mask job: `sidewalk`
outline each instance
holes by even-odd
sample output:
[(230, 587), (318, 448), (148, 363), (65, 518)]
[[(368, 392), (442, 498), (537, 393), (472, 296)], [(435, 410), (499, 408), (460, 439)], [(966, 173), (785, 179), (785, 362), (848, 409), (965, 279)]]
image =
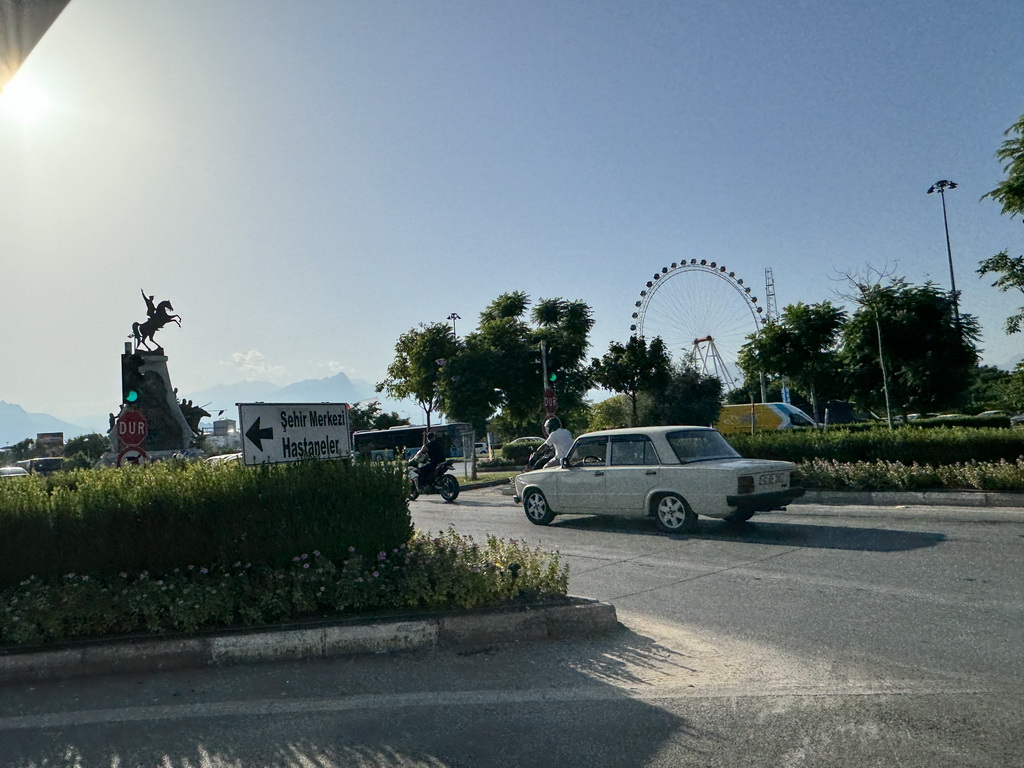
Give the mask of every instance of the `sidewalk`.
[(72, 643), (49, 649), (0, 649), (0, 683), (131, 672), (145, 672), (219, 665), (416, 651), (449, 650), (467, 654), (514, 643), (596, 637), (609, 634), (619, 626), (613, 605), (585, 598), (573, 597), (544, 604), (433, 614), (392, 615), (279, 627), (250, 628), (191, 637), (152, 638), (142, 637)]

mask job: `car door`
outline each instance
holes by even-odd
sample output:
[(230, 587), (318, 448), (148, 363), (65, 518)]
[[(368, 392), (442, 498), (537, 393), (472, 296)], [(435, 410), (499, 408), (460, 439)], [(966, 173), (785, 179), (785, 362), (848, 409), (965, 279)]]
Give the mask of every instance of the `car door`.
[(605, 471), (607, 463), (608, 438), (603, 436), (579, 438), (569, 453), (563, 466), (558, 472), (558, 512), (601, 513), (607, 511), (607, 504), (605, 496)]
[(605, 477), (605, 492), (609, 510), (619, 514), (645, 514), (644, 502), (648, 490), (657, 482), (660, 462), (652, 441), (645, 435), (613, 435), (610, 442), (609, 462)]

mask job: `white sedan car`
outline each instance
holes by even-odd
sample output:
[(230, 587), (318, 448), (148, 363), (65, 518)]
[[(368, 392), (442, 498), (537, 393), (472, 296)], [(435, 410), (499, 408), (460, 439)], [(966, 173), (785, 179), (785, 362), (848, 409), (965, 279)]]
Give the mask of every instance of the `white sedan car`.
[(757, 512), (779, 509), (804, 493), (795, 464), (791, 462), (742, 458), (714, 428), (690, 426), (665, 426), (606, 430), (579, 436), (561, 466), (526, 472), (515, 477), (515, 502), (522, 503), (527, 517), (533, 524), (548, 525), (557, 513), (583, 513), (654, 517), (658, 527), (667, 532), (691, 531), (695, 527), (698, 515), (738, 522), (747, 520)]

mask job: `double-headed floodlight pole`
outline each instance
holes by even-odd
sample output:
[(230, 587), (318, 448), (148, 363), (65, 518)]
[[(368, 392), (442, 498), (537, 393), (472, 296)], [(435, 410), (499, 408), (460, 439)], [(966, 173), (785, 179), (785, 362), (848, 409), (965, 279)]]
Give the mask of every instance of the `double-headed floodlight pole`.
[(947, 180), (939, 180), (927, 190), (928, 194), (938, 192), (942, 201), (942, 206), (950, 277), (951, 287), (951, 291), (955, 320), (959, 329), (960, 321), (958, 307), (958, 297), (955, 282), (946, 208), (944, 194), (947, 189), (950, 190), (957, 188), (957, 183)]

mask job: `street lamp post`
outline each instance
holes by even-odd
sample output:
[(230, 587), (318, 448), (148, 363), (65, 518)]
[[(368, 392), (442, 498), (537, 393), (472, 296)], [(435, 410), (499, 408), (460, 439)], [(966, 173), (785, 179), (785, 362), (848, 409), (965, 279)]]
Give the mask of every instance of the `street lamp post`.
[(452, 322), (453, 335), (457, 338), (456, 329), (456, 324), (455, 326), (456, 321), (462, 319), (458, 314), (453, 312), (446, 318)]
[(947, 180), (940, 180), (927, 189), (928, 194), (938, 192), (942, 201), (942, 207), (950, 277), (951, 287), (951, 294), (953, 305), (955, 321), (959, 328), (960, 322), (958, 307), (958, 298), (955, 283), (947, 215), (944, 194), (947, 189), (950, 190), (957, 188), (957, 183)]

